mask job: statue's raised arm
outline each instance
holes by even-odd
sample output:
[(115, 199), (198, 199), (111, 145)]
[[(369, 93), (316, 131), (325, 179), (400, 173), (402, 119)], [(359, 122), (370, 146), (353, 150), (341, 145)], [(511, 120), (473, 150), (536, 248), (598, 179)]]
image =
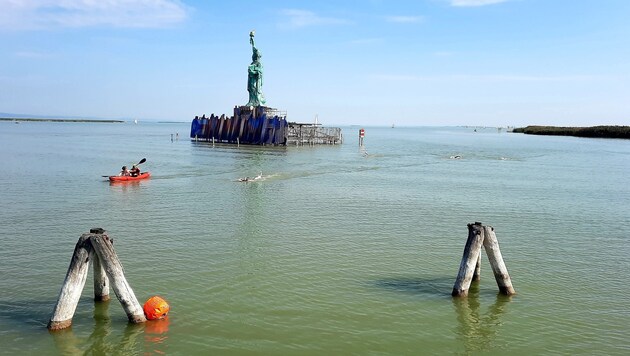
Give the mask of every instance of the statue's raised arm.
[(254, 40), (255, 32), (256, 31), (252, 30), (249, 35), (250, 35), (250, 44), (251, 44), (253, 48), (255, 48), (255, 44)]

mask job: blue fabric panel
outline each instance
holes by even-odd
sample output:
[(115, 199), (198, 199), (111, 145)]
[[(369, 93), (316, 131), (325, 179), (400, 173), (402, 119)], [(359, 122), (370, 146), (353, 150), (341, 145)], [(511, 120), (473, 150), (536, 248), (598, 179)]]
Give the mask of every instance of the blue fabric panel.
[[(201, 118), (197, 117), (192, 121), (190, 134), (191, 138), (198, 137), (211, 141), (213, 137), (218, 142), (236, 143), (237, 141), (244, 144), (253, 144), (257, 145), (268, 144), (279, 145), (286, 144), (285, 138), (288, 128), (288, 123), (284, 118), (277, 116), (269, 117), (264, 113), (256, 117), (251, 113), (247, 115), (242, 114), (239, 108), (234, 109), (235, 116), (226, 118), (222, 121), (220, 117), (213, 114), (208, 118), (204, 117)], [(241, 125), (243, 129), (241, 133)]]
[(200, 131), (200, 123), (198, 118), (196, 118), (192, 120), (191, 127), (190, 138), (194, 138), (196, 135), (198, 138)]

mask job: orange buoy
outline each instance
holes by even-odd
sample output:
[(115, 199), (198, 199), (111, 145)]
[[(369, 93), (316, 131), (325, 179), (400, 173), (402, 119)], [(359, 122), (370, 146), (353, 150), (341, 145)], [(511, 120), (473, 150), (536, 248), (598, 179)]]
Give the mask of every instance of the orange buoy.
[(165, 300), (158, 296), (153, 296), (146, 301), (143, 308), (145, 315), (148, 320), (154, 320), (164, 318), (168, 313), (170, 309), (169, 304)]

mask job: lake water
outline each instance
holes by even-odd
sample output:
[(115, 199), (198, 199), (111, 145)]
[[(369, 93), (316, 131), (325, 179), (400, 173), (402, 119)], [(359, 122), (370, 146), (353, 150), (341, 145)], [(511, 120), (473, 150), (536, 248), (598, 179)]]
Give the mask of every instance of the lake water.
[[(215, 146), (189, 141), (189, 123), (154, 123), (124, 124), (0, 122), (0, 223), (0, 354), (217, 354), (224, 355), (277, 354), (395, 355), (439, 354), (592, 354), (630, 355), (630, 141), (536, 136), (508, 133), (491, 128), (366, 128), (365, 149), (358, 148), (358, 127), (344, 127), (345, 144), (336, 146), (292, 147)], [(77, 240), (92, 227), (103, 227), (112, 236), (127, 279), (141, 304), (152, 295), (162, 295), (172, 307), (167, 320), (132, 326), (115, 297), (108, 303), (94, 304), (91, 271), (70, 329), (50, 334), (46, 329)], [(472, 286), (469, 298), (455, 299), (450, 297), (467, 237), (467, 224), (477, 221), (494, 226), (517, 296), (501, 296), (484, 253), (480, 281)], [(152, 172), (152, 179), (136, 183), (111, 185), (100, 176), (117, 173), (123, 164), (130, 165), (146, 156), (142, 169)], [(254, 176), (262, 171), (263, 179), (248, 183), (236, 182), (239, 177)]]

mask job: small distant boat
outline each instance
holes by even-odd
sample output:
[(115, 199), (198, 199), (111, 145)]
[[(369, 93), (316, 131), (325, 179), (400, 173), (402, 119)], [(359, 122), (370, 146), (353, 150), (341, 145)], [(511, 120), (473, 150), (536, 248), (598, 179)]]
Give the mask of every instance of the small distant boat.
[(395, 124), (393, 122), (391, 128), (395, 128)]
[(144, 172), (137, 176), (109, 176), (109, 181), (112, 182), (120, 182), (137, 181), (147, 179), (151, 177), (150, 172)]
[(134, 124), (138, 124), (138, 120), (136, 118), (134, 121)]

